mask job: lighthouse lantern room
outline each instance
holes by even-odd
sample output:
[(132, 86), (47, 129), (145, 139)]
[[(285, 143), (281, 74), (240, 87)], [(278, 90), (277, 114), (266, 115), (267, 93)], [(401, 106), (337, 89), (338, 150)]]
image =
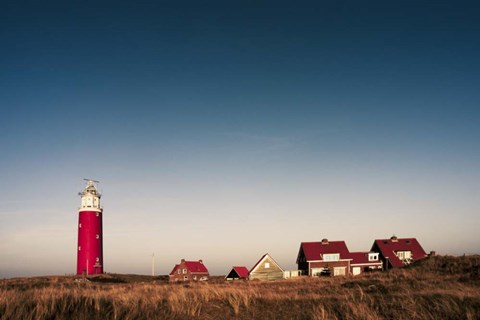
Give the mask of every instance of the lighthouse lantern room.
[(98, 181), (90, 179), (84, 179), (87, 183), (85, 189), (78, 194), (81, 196), (81, 206), (79, 209), (78, 232), (77, 265), (77, 274), (99, 274), (103, 273), (103, 244), (102, 219), (103, 209), (100, 204), (101, 195), (97, 189)]

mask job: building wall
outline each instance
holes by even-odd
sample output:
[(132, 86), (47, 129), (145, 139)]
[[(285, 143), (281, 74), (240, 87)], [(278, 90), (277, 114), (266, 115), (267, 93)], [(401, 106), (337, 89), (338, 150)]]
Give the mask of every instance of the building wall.
[[(283, 270), (278, 267), (275, 262), (274, 262), (268, 257), (262, 261), (256, 268), (255, 272), (251, 272), (248, 279), (252, 280), (256, 279), (261, 280), (270, 280), (283, 279)], [(266, 268), (266, 263), (270, 264), (268, 268)]]
[(87, 274), (99, 274), (103, 273), (103, 250), (102, 217), (102, 212), (94, 211), (79, 211), (78, 234), (77, 261), (77, 274), (81, 275), (84, 271)]
[(382, 263), (382, 268), (385, 270), (391, 269), (392, 267), (391, 263), (389, 262), (383, 254), (383, 253), (375, 242), (374, 243), (371, 250), (371, 251), (380, 253), (379, 254), (379, 259)]
[(334, 274), (334, 268), (341, 268), (345, 267), (346, 273), (347, 275), (349, 271), (349, 261), (340, 261), (330, 262), (332, 261), (326, 262), (320, 261), (318, 262), (310, 262), (310, 269), (308, 274), (311, 276), (315, 276), (315, 274), (313, 274), (312, 269), (323, 268), (329, 268), (333, 277)]
[(307, 275), (309, 274), (309, 266), (303, 251), (301, 248), (298, 256), (297, 259), (298, 270), (302, 270), (302, 274)]
[(353, 275), (358, 275), (354, 272), (354, 268), (360, 268), (356, 270), (358, 270), (361, 271), (357, 274), (361, 274), (365, 272), (376, 271), (381, 271), (383, 267), (383, 265), (381, 261), (380, 262), (376, 262), (371, 264), (350, 264), (352, 276)]

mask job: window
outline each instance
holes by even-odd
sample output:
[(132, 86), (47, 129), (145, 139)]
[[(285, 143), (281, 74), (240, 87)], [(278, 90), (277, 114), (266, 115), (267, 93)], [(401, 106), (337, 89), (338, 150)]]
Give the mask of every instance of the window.
[(197, 276), (193, 276), (193, 280), (197, 281), (195, 280), (197, 280)]
[(346, 275), (346, 268), (344, 267), (337, 267), (335, 268), (334, 269), (334, 276), (342, 276)]
[(187, 269), (183, 269), (183, 274), (187, 274)]
[(400, 260), (404, 261), (408, 261), (412, 259), (412, 256), (411, 251), (398, 251), (395, 253)]
[(96, 262), (99, 262), (100, 261), (99, 257), (96, 257)]
[(79, 224), (79, 228), (82, 228), (82, 224), (80, 222)]
[(268, 262), (266, 262), (264, 266), (266, 270), (267, 269), (270, 268), (270, 263)]
[(96, 234), (96, 239), (99, 239), (100, 238), (99, 234)]
[(184, 281), (187, 281), (188, 280), (188, 276), (184, 276)]
[(81, 246), (80, 247), (79, 245), (78, 250), (81, 251)]
[(340, 254), (336, 253), (334, 254), (324, 254), (323, 257), (323, 261), (339, 261), (340, 259)]
[(179, 268), (177, 271), (177, 274), (181, 274), (181, 270)]
[(377, 261), (378, 259), (379, 254), (377, 253), (369, 253), (368, 256), (368, 261)]

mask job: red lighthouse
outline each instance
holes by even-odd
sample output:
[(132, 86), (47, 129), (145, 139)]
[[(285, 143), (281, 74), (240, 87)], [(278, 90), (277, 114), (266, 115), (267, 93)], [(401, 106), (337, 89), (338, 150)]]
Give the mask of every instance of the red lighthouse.
[(102, 221), (102, 216), (103, 210), (100, 204), (101, 195), (97, 190), (96, 184), (98, 181), (86, 179), (87, 185), (83, 191), (78, 194), (81, 196), (81, 206), (79, 209), (78, 236), (77, 261), (77, 274), (82, 274), (84, 271), (87, 275), (92, 274), (99, 274), (103, 273), (103, 244)]

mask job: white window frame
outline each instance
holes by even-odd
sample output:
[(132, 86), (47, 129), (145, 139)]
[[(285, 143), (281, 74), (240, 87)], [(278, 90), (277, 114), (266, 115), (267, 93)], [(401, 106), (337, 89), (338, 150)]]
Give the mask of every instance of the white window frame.
[(265, 262), (264, 267), (265, 269), (269, 269), (270, 267), (270, 263), (269, 262)]
[(329, 262), (333, 262), (341, 260), (340, 259), (340, 254), (338, 253), (331, 253), (329, 254), (323, 254), (323, 261)]
[(368, 256), (368, 261), (378, 261), (379, 257), (379, 253), (369, 253)]
[(398, 258), (403, 261), (407, 260), (411, 260), (412, 258), (412, 252), (410, 251), (397, 251), (395, 253)]
[(183, 270), (183, 274), (187, 274), (187, 269), (185, 267)]

